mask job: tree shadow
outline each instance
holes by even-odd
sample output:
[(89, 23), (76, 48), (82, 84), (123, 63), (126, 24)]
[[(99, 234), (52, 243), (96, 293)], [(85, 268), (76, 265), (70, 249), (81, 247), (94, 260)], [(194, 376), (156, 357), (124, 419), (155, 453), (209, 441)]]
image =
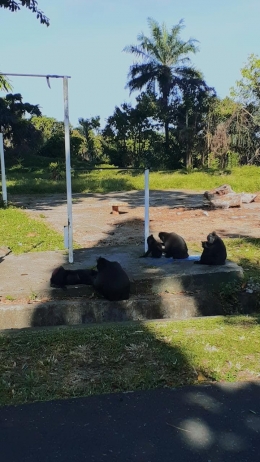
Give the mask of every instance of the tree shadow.
[[(150, 389), (161, 387), (174, 387), (197, 383), (200, 372), (208, 382), (214, 380), (214, 374), (202, 367), (196, 371), (192, 360), (179, 345), (155, 334), (152, 328), (141, 321), (148, 319), (169, 319), (172, 308), (176, 310), (176, 305), (166, 301), (169, 294), (165, 288), (179, 277), (184, 299), (179, 303), (185, 316), (189, 299), (196, 308), (195, 316), (218, 314), (210, 311), (217, 296), (207, 287), (211, 297), (202, 301), (203, 280), (208, 268), (204, 268), (201, 278), (201, 286), (191, 273), (193, 262), (178, 262), (167, 259), (138, 259), (143, 250), (139, 245), (131, 248), (132, 267), (124, 255), (124, 246), (110, 249), (109, 243), (107, 246), (76, 250), (73, 269), (91, 266), (100, 255), (117, 261), (128, 268), (135, 288), (128, 302), (109, 302), (97, 297), (92, 298), (92, 287), (70, 287), (65, 290), (56, 292), (56, 298), (63, 299), (61, 303), (55, 303), (55, 291), (49, 289), (50, 302), (36, 304), (32, 310), (31, 327), (50, 326), (57, 326), (41, 336), (41, 329), (32, 330), (39, 338), (41, 353), (41, 361), (49, 362), (50, 366), (43, 383), (37, 378), (41, 375), (39, 356), (35, 355), (35, 361), (28, 372), (26, 368), (21, 369), (20, 373), (24, 378), (27, 401), (37, 401), (70, 396), (80, 396), (122, 391)], [(191, 455), (202, 453), (208, 461), (216, 449), (224, 456), (248, 451), (248, 443), (251, 433), (259, 430), (259, 419), (249, 413), (247, 396), (256, 391), (255, 385), (244, 385), (237, 389), (225, 390), (222, 386), (215, 387), (200, 387), (194, 390), (184, 389), (182, 397), (175, 398), (177, 391), (168, 390), (152, 391), (144, 395), (147, 422), (151, 421), (154, 425), (149, 429), (155, 435), (154, 424), (167, 435), (167, 440), (159, 451), (156, 444), (149, 448), (150, 460), (158, 461), (165, 450), (164, 460), (173, 456), (173, 439), (183, 447), (182, 460), (188, 460)], [(246, 402), (247, 407), (237, 426), (237, 420), (227, 419), (227, 410)], [(26, 357), (32, 345), (25, 338), (24, 342), (15, 344)], [(106, 348), (114, 350), (115, 360), (108, 368), (105, 357)], [(139, 409), (136, 415), (136, 402), (134, 406), (134, 421), (137, 426), (143, 421)], [(122, 328), (125, 321), (136, 321), (128, 325), (132, 326), (130, 334), (124, 334)], [(97, 406), (108, 397), (97, 396), (92, 398)], [(70, 367), (66, 367), (66, 357), (76, 355)], [(120, 322), (116, 326), (116, 335), (112, 333), (109, 322)], [(175, 268), (180, 267), (188, 274), (176, 276)], [(55, 349), (59, 338), (62, 338), (63, 346)], [(161, 396), (162, 402), (157, 406), (157, 393)], [(99, 338), (105, 339), (105, 345), (101, 348)], [(96, 331), (93, 325), (96, 322), (100, 323)], [(57, 354), (57, 361), (48, 360)], [(15, 461), (16, 454), (15, 449), (11, 461)], [(118, 400), (116, 393), (110, 400)], [(95, 453), (99, 461), (99, 447)], [(169, 334), (174, 336), (174, 325)], [(76, 326), (67, 331), (66, 326)], [(30, 370), (34, 370), (36, 375), (30, 375)], [(258, 408), (253, 407), (253, 412), (258, 412)], [(120, 229), (115, 229), (115, 233), (120, 233)], [(143, 337), (137, 338), (141, 331)], [(143, 221), (139, 220), (139, 224), (143, 226)], [(126, 335), (123, 344), (122, 335)], [(154, 404), (148, 406), (148, 400)], [(90, 421), (95, 418), (90, 414)], [(157, 285), (153, 281), (158, 278)], [(72, 268), (67, 263), (65, 267)], [(92, 326), (94, 330), (86, 328)], [(141, 441), (140, 448), (144, 447)]]
[[(149, 319), (179, 319), (196, 316), (206, 316), (233, 313), (237, 300), (232, 297), (235, 290), (235, 285), (241, 285), (242, 274), (230, 261), (223, 266), (211, 267), (204, 265), (194, 265), (194, 260), (183, 260), (145, 258), (139, 258), (144, 254), (143, 241), (134, 234), (145, 226), (142, 219), (124, 219), (120, 224), (114, 223), (112, 230), (106, 235), (91, 249), (74, 249), (74, 262), (73, 269), (95, 268), (96, 259), (101, 256), (113, 261), (118, 261), (127, 272), (131, 281), (131, 296), (128, 301), (118, 302), (109, 302), (94, 296), (92, 288), (88, 286), (69, 287), (65, 290), (50, 288), (49, 295), (52, 300), (63, 298), (62, 308), (57, 304), (39, 306), (35, 309), (32, 319), (32, 326), (74, 324), (110, 321), (116, 322), (133, 320), (137, 321)], [(76, 307), (69, 299), (77, 299)], [(254, 308), (250, 305), (247, 312), (252, 312)], [(71, 268), (70, 264), (64, 264), (65, 268)], [(125, 232), (122, 235), (122, 226)]]
[[(150, 207), (160, 207), (172, 209), (179, 208), (184, 208), (185, 210), (200, 209), (204, 207), (203, 196), (201, 193), (186, 192), (173, 190), (150, 190)], [(80, 204), (88, 199), (94, 200), (98, 202), (106, 202), (110, 203), (117, 202), (125, 205), (132, 210), (139, 207), (144, 207), (144, 190), (135, 190), (127, 189), (126, 184), (118, 185), (118, 189), (122, 189), (125, 191), (115, 191), (113, 186), (111, 192), (103, 193), (73, 193), (72, 205)], [(44, 212), (60, 206), (67, 207), (67, 199), (66, 194), (58, 193), (38, 196), (29, 194), (12, 194), (10, 198), (12, 205), (22, 208), (36, 210), (40, 212)], [(114, 180), (110, 180), (114, 184)]]
[[(62, 401), (57, 401), (5, 407), (1, 409), (1, 450), (4, 460), (15, 462), (32, 462), (36, 459), (40, 462), (53, 459), (53, 455), (64, 462), (75, 460), (83, 460), (86, 453), (92, 461), (124, 462), (133, 460), (155, 462), (210, 461), (219, 462), (232, 460), (258, 462), (259, 456), (260, 405), (259, 400), (260, 383), (256, 382), (249, 383), (206, 385), (198, 387), (185, 387), (179, 390), (168, 388), (130, 393), (119, 393)], [(13, 440), (20, 441), (19, 445), (10, 444), (10, 428)], [(72, 433), (71, 428), (76, 425), (77, 431)]]

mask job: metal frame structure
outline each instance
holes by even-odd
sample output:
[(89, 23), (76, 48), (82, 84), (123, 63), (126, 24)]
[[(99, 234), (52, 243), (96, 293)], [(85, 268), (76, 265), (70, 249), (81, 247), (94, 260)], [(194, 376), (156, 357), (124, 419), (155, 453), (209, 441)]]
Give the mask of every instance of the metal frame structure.
[[(71, 176), (70, 146), (69, 116), (68, 93), (68, 79), (72, 77), (68, 76), (60, 75), (54, 75), (46, 74), (48, 75), (30, 74), (2, 73), (1, 71), (1, 75), (5, 76), (24, 77), (35, 77), (46, 78), (47, 83), (50, 89), (50, 78), (62, 78), (63, 80), (64, 115), (65, 141), (66, 176), (67, 200), (67, 226), (64, 227), (64, 236), (66, 236), (65, 243), (68, 249), (69, 255), (69, 263), (73, 263), (73, 238), (72, 215), (72, 199)], [(1, 147), (1, 139), (0, 142), (1, 161), (2, 171), (2, 189), (5, 184), (5, 178), (4, 161), (2, 164), (2, 160), (4, 157)], [(3, 200), (7, 203), (7, 196), (5, 191), (5, 197), (3, 196)], [(4, 174), (4, 182), (3, 179), (3, 172)]]
[(148, 249), (147, 239), (149, 235), (149, 169), (145, 169), (145, 212), (145, 253)]
[[(67, 202), (67, 226), (64, 226), (64, 245), (68, 248), (69, 256), (69, 263), (73, 263), (73, 237), (72, 214), (72, 198), (71, 175), (70, 143), (69, 118), (68, 89), (68, 80), (71, 76), (51, 75), (26, 74), (6, 73), (0, 73), (4, 76), (31, 77), (35, 77), (46, 78), (48, 86), (51, 88), (49, 78), (63, 78), (64, 115), (65, 141), (66, 176)], [(149, 169), (145, 169), (144, 173), (145, 179), (145, 193), (144, 197), (145, 215), (145, 224), (144, 228), (145, 242), (145, 251), (148, 250), (147, 238), (149, 235)], [(3, 200), (6, 206), (7, 204), (7, 199), (6, 184), (5, 171), (4, 156), (2, 134), (0, 134), (0, 150), (1, 162), (2, 182)]]

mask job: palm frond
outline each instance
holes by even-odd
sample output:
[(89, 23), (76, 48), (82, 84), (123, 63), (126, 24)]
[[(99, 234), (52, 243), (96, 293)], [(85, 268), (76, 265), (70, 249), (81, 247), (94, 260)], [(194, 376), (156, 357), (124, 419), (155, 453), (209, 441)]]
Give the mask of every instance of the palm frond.
[(10, 80), (6, 77), (0, 74), (0, 90), (8, 91), (12, 91), (13, 89), (12, 84), (11, 86)]
[(137, 46), (138, 45), (129, 45), (124, 48), (123, 51), (133, 54), (139, 57), (141, 57), (145, 60), (149, 58), (149, 56), (147, 52), (142, 48)]
[(156, 74), (156, 67), (150, 64), (135, 64), (130, 67), (130, 69), (128, 75), (129, 80), (128, 80), (126, 87), (130, 89), (130, 93), (131, 93), (136, 90), (139, 90), (146, 86), (146, 87), (149, 86), (149, 82), (155, 80)]
[(142, 64), (135, 64), (130, 67), (127, 85), (131, 92), (135, 90), (140, 90), (144, 87), (154, 87), (158, 85), (162, 97), (166, 105), (171, 90), (175, 83), (178, 87), (177, 77), (180, 85), (182, 79), (190, 77), (184, 75), (184, 68), (189, 66), (190, 62), (189, 54), (198, 51), (195, 39), (191, 38), (187, 41), (181, 40), (180, 33), (184, 26), (184, 21), (181, 20), (168, 31), (165, 23), (160, 24), (152, 18), (148, 17), (148, 24), (150, 31), (150, 35), (148, 38), (142, 31), (137, 37), (138, 45), (131, 45), (124, 48), (124, 51), (132, 53), (142, 60)]

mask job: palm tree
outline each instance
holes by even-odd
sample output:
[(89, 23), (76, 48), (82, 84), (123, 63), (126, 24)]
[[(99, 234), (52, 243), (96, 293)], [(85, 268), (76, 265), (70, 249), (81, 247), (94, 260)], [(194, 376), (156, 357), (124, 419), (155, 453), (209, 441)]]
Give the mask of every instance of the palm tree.
[(2, 90), (7, 92), (8, 91), (12, 91), (13, 89), (11, 84), (8, 78), (0, 74), (0, 91)]
[(148, 90), (159, 91), (161, 107), (164, 118), (165, 142), (166, 150), (168, 150), (169, 144), (169, 110), (170, 96), (172, 91), (177, 88), (183, 79), (187, 79), (193, 75), (194, 71), (189, 65), (190, 61), (188, 53), (196, 53), (198, 49), (195, 44), (196, 40), (190, 39), (186, 42), (180, 39), (180, 33), (184, 26), (183, 19), (168, 31), (164, 22), (161, 26), (153, 19), (148, 17), (148, 23), (150, 31), (151, 37), (147, 37), (142, 33), (137, 36), (139, 44), (126, 46), (123, 51), (131, 53), (142, 59), (142, 62), (134, 63), (129, 69), (127, 86), (131, 92), (145, 88)]

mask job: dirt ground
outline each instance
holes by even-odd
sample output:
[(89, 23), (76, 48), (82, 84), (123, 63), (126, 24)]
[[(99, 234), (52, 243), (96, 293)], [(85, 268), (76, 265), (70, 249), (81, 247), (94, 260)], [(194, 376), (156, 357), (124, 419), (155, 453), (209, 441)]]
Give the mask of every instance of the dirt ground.
[[(200, 243), (208, 233), (214, 230), (222, 237), (227, 238), (241, 237), (246, 236), (260, 238), (260, 191), (254, 203), (248, 204), (243, 204), (241, 208), (232, 208), (225, 210), (209, 210), (203, 206), (203, 191), (175, 190), (150, 191), (150, 232), (156, 237), (160, 231), (175, 232), (183, 236), (187, 241)], [(129, 191), (124, 193), (92, 194), (79, 194), (73, 195), (73, 231), (74, 241), (84, 248), (107, 245), (112, 246), (133, 244), (140, 245), (144, 240), (144, 191)], [(27, 196), (15, 196), (9, 197), (13, 204), (23, 207), (30, 216), (42, 220), (59, 232), (63, 234), (63, 226), (67, 224), (67, 208), (65, 195), (59, 194), (45, 197)], [(112, 214), (112, 205), (119, 205), (120, 214)]]

